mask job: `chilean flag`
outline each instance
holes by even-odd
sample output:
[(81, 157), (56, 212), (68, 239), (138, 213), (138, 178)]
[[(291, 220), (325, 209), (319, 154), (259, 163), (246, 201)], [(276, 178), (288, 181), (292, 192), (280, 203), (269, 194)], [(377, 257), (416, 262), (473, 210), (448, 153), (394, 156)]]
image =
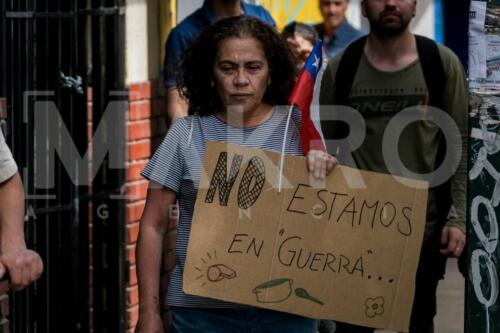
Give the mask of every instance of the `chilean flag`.
[[(326, 147), (319, 120), (319, 105), (318, 101), (319, 85), (321, 77), (323, 65), (323, 50), (322, 46), (323, 42), (319, 40), (314, 47), (303, 68), (300, 73), (291, 95), (289, 99), (289, 103), (296, 106), (300, 109), (302, 114), (301, 137), (304, 154), (306, 155), (310, 149), (326, 151)], [(316, 80), (319, 75), (318, 86), (315, 90)], [(313, 96), (315, 100), (312, 108)]]

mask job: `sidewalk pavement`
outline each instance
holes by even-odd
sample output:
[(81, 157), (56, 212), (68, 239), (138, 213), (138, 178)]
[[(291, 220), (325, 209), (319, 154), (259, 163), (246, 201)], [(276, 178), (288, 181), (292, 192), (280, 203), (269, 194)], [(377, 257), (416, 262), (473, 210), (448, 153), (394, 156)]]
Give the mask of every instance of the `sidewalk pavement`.
[[(458, 270), (456, 258), (448, 260), (446, 278), (439, 283), (438, 290), (437, 315), (435, 319), (435, 333), (464, 333), (464, 305), (465, 283), (464, 279)], [(375, 333), (391, 333), (393, 332), (379, 330)]]

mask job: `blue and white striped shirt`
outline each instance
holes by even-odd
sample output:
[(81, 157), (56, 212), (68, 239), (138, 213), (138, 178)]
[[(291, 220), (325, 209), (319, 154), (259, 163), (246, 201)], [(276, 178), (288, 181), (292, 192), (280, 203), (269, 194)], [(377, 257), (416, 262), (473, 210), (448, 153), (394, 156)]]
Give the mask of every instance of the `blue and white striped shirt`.
[[(213, 115), (204, 117), (196, 115), (178, 119), (172, 126), (162, 143), (142, 173), (144, 177), (171, 189), (177, 193), (179, 205), (179, 221), (177, 229), (176, 250), (175, 248), (176, 259), (175, 266), (170, 280), (167, 297), (167, 303), (172, 306), (212, 308), (228, 308), (241, 307), (241, 305), (185, 294), (183, 290), (183, 272), (196, 197), (202, 170), (205, 148), (207, 141), (216, 141), (281, 152), (286, 126), (288, 107), (274, 107), (270, 118), (258, 126), (247, 128), (239, 128), (229, 125)], [(295, 155), (302, 155), (299, 130), (300, 126), (300, 112), (294, 110), (291, 119), (286, 140), (285, 153)]]

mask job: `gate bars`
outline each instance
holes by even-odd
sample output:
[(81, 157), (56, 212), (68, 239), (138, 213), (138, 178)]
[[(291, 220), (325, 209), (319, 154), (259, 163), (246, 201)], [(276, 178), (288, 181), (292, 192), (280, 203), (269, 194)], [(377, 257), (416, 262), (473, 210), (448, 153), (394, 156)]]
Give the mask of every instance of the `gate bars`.
[[(27, 199), (26, 235), (28, 246), (37, 250), (44, 260), (45, 270), (40, 280), (22, 293), (11, 294), (10, 322), (12, 332), (88, 332), (91, 325), (95, 332), (124, 332), (126, 328), (125, 307), (125, 286), (126, 272), (124, 250), (124, 206), (122, 200), (113, 199), (112, 194), (118, 193), (124, 178), (123, 170), (107, 169), (107, 159), (100, 165), (92, 166), (99, 169), (91, 185), (74, 182), (59, 158), (38, 150), (41, 143), (35, 144), (35, 107), (41, 102), (51, 101), (57, 107), (61, 122), (60, 126), (67, 129), (76, 148), (69, 160), (78, 161), (87, 152), (89, 136), (87, 129), (87, 103), (92, 102), (93, 131), (97, 128), (109, 102), (127, 98), (111, 92), (123, 90), (123, 33), (124, 27), (123, 0), (1, 0), (0, 5), (0, 97), (7, 97), (10, 133), (8, 140), (23, 177)], [(50, 176), (51, 172), (54, 177), (54, 186), (47, 189), (34, 187), (37, 178)], [(107, 136), (102, 141), (109, 141), (109, 137), (123, 131), (125, 124), (108, 124)], [(95, 207), (107, 206), (108, 215), (98, 214)], [(37, 163), (43, 163), (45, 174), (37, 173)], [(55, 150), (66, 143), (60, 139)], [(48, 111), (37, 106), (36, 112)], [(94, 142), (94, 147), (104, 143)], [(46, 146), (46, 152), (52, 147)]]

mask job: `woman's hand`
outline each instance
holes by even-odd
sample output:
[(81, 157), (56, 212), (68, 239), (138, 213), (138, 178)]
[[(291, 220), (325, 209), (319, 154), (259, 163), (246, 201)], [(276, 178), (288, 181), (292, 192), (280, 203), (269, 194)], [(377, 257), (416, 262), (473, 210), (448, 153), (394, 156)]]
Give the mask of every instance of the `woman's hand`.
[(338, 163), (336, 158), (329, 154), (325, 152), (318, 150), (310, 150), (307, 155), (307, 167), (309, 172), (313, 174), (314, 178), (319, 179), (324, 179), (334, 168)]

